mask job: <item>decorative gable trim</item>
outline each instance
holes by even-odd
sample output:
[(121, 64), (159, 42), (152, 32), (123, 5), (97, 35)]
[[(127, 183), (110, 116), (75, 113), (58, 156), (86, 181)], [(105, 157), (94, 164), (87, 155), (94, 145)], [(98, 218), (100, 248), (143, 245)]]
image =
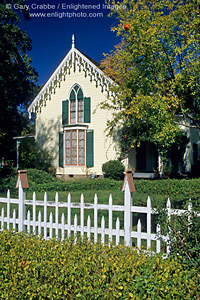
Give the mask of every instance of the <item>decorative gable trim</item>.
[(66, 76), (70, 74), (71, 72), (82, 71), (85, 73), (85, 77), (90, 77), (90, 81), (96, 81), (96, 87), (100, 86), (102, 92), (106, 90), (109, 96), (109, 85), (114, 82), (102, 72), (93, 62), (77, 49), (75, 48), (74, 41), (74, 35), (72, 38), (72, 47), (71, 49), (49, 79), (38, 94), (31, 104), (28, 109), (29, 117), (31, 117), (31, 113), (35, 113), (39, 110), (44, 106), (47, 100), (51, 100), (51, 94), (56, 92), (56, 88), (61, 86), (61, 81), (66, 80)]

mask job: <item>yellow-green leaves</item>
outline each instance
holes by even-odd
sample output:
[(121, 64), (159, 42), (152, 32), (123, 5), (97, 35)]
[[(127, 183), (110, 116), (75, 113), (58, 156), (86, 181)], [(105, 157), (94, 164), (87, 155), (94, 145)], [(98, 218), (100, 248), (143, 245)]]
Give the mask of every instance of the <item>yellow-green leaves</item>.
[(122, 245), (116, 246), (104, 246), (98, 243), (92, 244), (85, 240), (79, 241), (74, 245), (72, 241), (67, 240), (61, 243), (61, 242), (54, 240), (45, 241), (36, 237), (20, 233), (18, 234), (5, 231), (0, 233), (0, 291), (1, 299), (7, 299), (11, 300), (20, 299), (89, 299), (157, 299), (189, 299), (199, 299), (200, 294), (199, 285), (199, 276), (197, 270), (193, 268), (187, 269), (180, 259), (163, 259), (157, 255), (149, 257), (143, 253), (138, 254), (136, 250)]
[[(119, 21), (118, 25), (113, 28), (122, 38), (121, 43), (115, 47), (114, 51), (107, 55), (102, 63), (103, 68), (107, 75), (114, 79), (115, 83), (110, 89), (116, 94), (115, 99), (110, 98), (101, 105), (102, 108), (113, 110), (113, 120), (107, 124), (109, 133), (113, 135), (113, 129), (118, 125), (131, 129), (134, 134), (131, 139), (142, 140), (147, 140), (155, 143), (158, 147), (167, 149), (174, 143), (176, 134), (179, 131), (175, 122), (176, 113), (183, 114), (186, 118), (189, 114), (193, 114), (193, 125), (200, 126), (200, 90), (199, 86), (200, 82), (200, 62), (199, 58), (200, 46), (200, 34), (199, 30), (200, 26), (200, 16), (197, 14), (198, 6), (195, 1), (172, 0), (160, 1), (150, 1), (142, 0), (136, 1), (128, 0), (124, 0), (120, 3), (127, 9), (111, 10), (115, 14)], [(115, 6), (118, 1), (112, 0), (107, 2)], [(125, 24), (129, 24), (129, 30), (124, 29)]]

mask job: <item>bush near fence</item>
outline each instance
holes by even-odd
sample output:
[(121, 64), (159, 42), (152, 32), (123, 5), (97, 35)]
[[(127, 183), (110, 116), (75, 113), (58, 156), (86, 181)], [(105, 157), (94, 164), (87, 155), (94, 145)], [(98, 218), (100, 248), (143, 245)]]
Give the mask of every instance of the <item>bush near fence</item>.
[[(27, 169), (27, 173), (29, 185), (29, 191), (41, 192), (50, 191), (69, 191), (98, 190), (120, 190), (122, 186), (122, 181), (118, 181), (110, 179), (84, 179), (80, 180), (66, 181), (62, 179), (52, 177), (51, 175), (43, 171), (34, 169)], [(4, 178), (0, 178), (0, 190), (3, 191), (11, 190), (11, 192), (16, 192), (16, 187), (15, 189), (16, 184), (17, 172), (14, 172), (12, 176), (9, 176)]]
[(61, 242), (54, 240), (45, 241), (34, 236), (27, 235), (22, 233), (14, 233), (5, 231), (0, 233), (0, 291), (1, 299), (30, 299), (130, 299), (153, 299), (157, 300), (162, 299), (199, 299), (200, 296), (199, 275), (196, 269), (192, 268), (188, 269), (180, 258), (170, 259), (163, 260), (160, 255), (155, 255), (151, 257), (147, 256), (142, 253), (138, 254), (136, 250), (121, 245), (113, 247), (104, 246), (98, 243), (93, 244), (89, 243), (85, 240), (79, 241), (75, 244), (69, 240)]
[[(41, 192), (48, 191), (65, 191), (69, 192), (76, 191), (93, 190), (94, 192), (100, 190), (107, 190), (111, 191), (116, 190), (120, 191), (122, 187), (122, 181), (112, 180), (107, 178), (103, 179), (75, 180), (66, 182), (62, 179), (54, 178), (49, 174), (43, 171), (34, 169), (28, 169), (27, 172), (29, 184), (29, 191)], [(135, 186), (138, 193), (148, 194), (149, 196), (158, 195), (162, 195), (164, 201), (169, 197), (172, 202), (174, 201), (184, 202), (191, 198), (192, 200), (196, 200), (200, 200), (200, 178), (196, 179), (170, 179), (152, 180), (134, 179)], [(13, 192), (17, 192), (16, 187), (15, 189), (17, 173), (16, 172), (12, 175), (4, 178), (0, 178), (0, 191), (6, 192), (9, 188)], [(196, 203), (193, 201), (193, 206)]]

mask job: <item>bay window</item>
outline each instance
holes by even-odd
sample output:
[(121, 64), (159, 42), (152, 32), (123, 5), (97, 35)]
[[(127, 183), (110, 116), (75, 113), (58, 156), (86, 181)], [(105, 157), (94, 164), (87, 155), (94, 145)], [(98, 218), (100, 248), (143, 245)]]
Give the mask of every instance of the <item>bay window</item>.
[(85, 130), (77, 129), (75, 130), (66, 130), (65, 133), (65, 164), (68, 165), (85, 165)]

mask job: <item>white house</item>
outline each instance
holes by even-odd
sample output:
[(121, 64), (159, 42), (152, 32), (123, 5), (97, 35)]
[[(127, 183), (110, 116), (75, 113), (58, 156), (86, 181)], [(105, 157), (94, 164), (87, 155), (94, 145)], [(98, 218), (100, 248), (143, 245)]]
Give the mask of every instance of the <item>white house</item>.
[[(108, 86), (114, 82), (104, 74), (99, 68), (99, 64), (75, 48), (74, 35), (72, 38), (72, 45), (70, 50), (46, 83), (31, 104), (28, 109), (29, 114), (36, 113), (36, 140), (44, 149), (48, 149), (53, 155), (54, 163), (57, 175), (65, 177), (66, 179), (74, 177), (78, 178), (84, 176), (89, 173), (98, 176), (102, 175), (102, 164), (109, 160), (117, 158), (117, 144), (111, 138), (107, 138), (105, 132), (107, 120), (111, 118), (111, 114), (109, 111), (98, 109), (94, 112), (98, 104), (104, 100), (110, 92)], [(152, 143), (142, 143), (140, 148), (133, 148), (128, 154), (125, 163), (127, 168), (134, 168), (135, 172), (134, 177), (154, 177), (154, 170), (161, 167), (158, 152)], [(186, 171), (190, 171), (195, 158), (193, 157), (194, 145), (196, 142), (196, 160), (200, 160), (199, 142), (199, 131), (195, 131), (194, 138), (187, 147), (185, 156), (186, 162)]]
[(98, 68), (99, 64), (75, 48), (74, 36), (72, 39), (72, 46), (70, 50), (31, 104), (28, 109), (29, 114), (36, 113), (36, 139), (42, 147), (51, 151), (53, 155), (57, 175), (61, 175), (67, 178), (85, 176), (87, 172), (102, 176), (102, 164), (111, 159), (116, 159), (116, 150), (111, 138), (106, 138), (105, 129), (107, 120), (111, 117), (110, 113), (100, 109), (93, 113), (97, 106), (107, 95), (109, 91), (109, 85), (113, 82)]

